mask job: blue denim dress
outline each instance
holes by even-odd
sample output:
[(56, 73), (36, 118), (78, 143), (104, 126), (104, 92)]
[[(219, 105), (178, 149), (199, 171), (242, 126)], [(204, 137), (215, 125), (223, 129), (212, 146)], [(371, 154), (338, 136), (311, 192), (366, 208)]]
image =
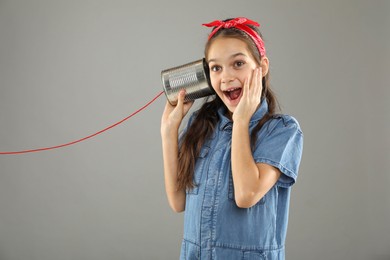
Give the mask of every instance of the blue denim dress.
[[(237, 207), (234, 198), (234, 190), (231, 169), (231, 154), (232, 122), (224, 115), (226, 111), (222, 109), (218, 112), (220, 119), (212, 137), (204, 144), (196, 161), (194, 180), (197, 186), (187, 191), (184, 221), (184, 231), (180, 259), (192, 260), (197, 259), (245, 260), (256, 259), (285, 259), (285, 242), (288, 220), (288, 213), (291, 187), (296, 181), (303, 148), (303, 135), (298, 123), (292, 116), (280, 115), (268, 121), (258, 133), (258, 139), (253, 154), (254, 160), (258, 163), (266, 163), (279, 169), (282, 174), (279, 180), (271, 189), (256, 205), (247, 209)], [(263, 100), (260, 106), (250, 120), (250, 130), (252, 130), (268, 109), (267, 101)]]

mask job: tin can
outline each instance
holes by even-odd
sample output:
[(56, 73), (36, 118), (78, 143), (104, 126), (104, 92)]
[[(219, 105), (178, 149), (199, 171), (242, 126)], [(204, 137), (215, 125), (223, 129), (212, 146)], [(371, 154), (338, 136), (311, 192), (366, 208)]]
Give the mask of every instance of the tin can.
[(204, 58), (203, 59), (188, 63), (183, 65), (161, 71), (161, 75), (162, 81), (165, 94), (170, 104), (175, 105), (177, 104), (178, 96), (179, 92), (183, 89), (187, 90), (186, 91), (184, 102), (187, 102), (204, 97), (215, 94), (215, 92), (210, 83), (209, 70), (208, 66)]

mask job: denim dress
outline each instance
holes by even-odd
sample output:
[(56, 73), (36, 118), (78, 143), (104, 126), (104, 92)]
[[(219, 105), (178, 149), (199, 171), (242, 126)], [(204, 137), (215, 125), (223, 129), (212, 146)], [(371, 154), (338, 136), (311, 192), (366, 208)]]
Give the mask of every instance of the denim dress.
[[(285, 259), (285, 241), (286, 237), (291, 186), (295, 183), (302, 154), (303, 142), (303, 135), (298, 123), (293, 117), (285, 115), (278, 115), (266, 122), (258, 133), (258, 139), (252, 156), (257, 163), (266, 163), (279, 169), (282, 174), (277, 182), (257, 204), (249, 208), (240, 208), (235, 204), (231, 164), (232, 121), (225, 116), (225, 110), (221, 108), (218, 112), (219, 121), (211, 138), (205, 142), (196, 161), (194, 180), (197, 187), (186, 191), (186, 203), (184, 217), (184, 231), (181, 250), (180, 259), (184, 260), (203, 259), (239, 260), (264, 259)], [(250, 120), (250, 132), (269, 109), (267, 103), (264, 99), (260, 106)], [(193, 114), (189, 121), (190, 126)]]

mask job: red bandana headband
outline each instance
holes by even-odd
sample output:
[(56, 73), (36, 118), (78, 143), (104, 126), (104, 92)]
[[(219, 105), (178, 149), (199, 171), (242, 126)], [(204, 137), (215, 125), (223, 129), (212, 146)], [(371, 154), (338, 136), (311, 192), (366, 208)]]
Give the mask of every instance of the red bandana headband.
[(215, 27), (215, 28), (210, 34), (207, 39), (210, 40), (212, 36), (222, 28), (236, 28), (246, 33), (253, 41), (256, 45), (259, 52), (261, 56), (264, 56), (266, 53), (263, 40), (261, 38), (256, 31), (255, 31), (248, 26), (248, 25), (252, 25), (257, 27), (261, 25), (260, 24), (256, 22), (243, 17), (239, 17), (225, 22), (224, 21), (216, 20), (212, 22), (206, 24), (202, 24), (203, 26), (210, 27)]

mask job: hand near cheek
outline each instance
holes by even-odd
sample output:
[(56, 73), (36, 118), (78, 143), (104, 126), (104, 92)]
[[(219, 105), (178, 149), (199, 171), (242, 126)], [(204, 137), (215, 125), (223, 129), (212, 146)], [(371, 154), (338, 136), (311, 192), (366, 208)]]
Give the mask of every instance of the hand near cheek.
[(254, 69), (252, 76), (245, 81), (243, 89), (243, 93), (240, 101), (233, 113), (233, 122), (242, 121), (248, 123), (250, 119), (255, 112), (259, 105), (261, 100), (262, 88), (262, 71), (261, 67)]

